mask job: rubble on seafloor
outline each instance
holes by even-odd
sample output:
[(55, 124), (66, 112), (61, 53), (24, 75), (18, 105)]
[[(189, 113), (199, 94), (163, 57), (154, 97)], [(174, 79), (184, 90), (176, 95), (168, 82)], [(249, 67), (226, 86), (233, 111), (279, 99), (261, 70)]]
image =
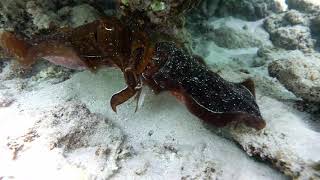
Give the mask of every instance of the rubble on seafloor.
[[(0, 152), (0, 179), (48, 179), (52, 178), (69, 179), (123, 179), (132, 177), (150, 179), (248, 179), (285, 179), (289, 177), (299, 179), (316, 179), (320, 177), (319, 165), (320, 161), (320, 125), (319, 117), (320, 91), (320, 17), (319, 2), (315, 0), (236, 0), (204, 0), (186, 17), (180, 15), (176, 8), (182, 11), (188, 11), (199, 2), (174, 0), (162, 1), (155, 0), (109, 1), (100, 0), (96, 1), (2, 0), (0, 4), (0, 28), (18, 31), (28, 36), (35, 32), (40, 33), (52, 27), (77, 26), (90, 22), (98, 18), (102, 14), (114, 14), (119, 2), (132, 10), (144, 10), (154, 23), (173, 25), (164, 31), (183, 36), (191, 42), (190, 46), (195, 53), (204, 57), (209, 67), (227, 80), (237, 82), (250, 78), (256, 82), (257, 101), (267, 125), (265, 129), (259, 132), (240, 126), (218, 129), (205, 124), (191, 114), (168, 93), (154, 95), (149, 89), (144, 89), (139, 110), (134, 114), (134, 102), (128, 102), (120, 107), (117, 114), (113, 113), (107, 103), (111, 96), (125, 85), (122, 75), (114, 69), (105, 69), (95, 73), (73, 71), (47, 63), (38, 63), (30, 70), (25, 72), (10, 61), (0, 61)], [(174, 18), (167, 23), (169, 15)]]

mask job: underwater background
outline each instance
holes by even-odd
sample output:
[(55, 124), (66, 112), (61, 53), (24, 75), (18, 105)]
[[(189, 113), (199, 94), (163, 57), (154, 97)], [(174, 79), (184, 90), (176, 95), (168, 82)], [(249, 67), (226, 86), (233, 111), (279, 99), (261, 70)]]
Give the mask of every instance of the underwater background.
[[(314, 0), (153, 0), (0, 0), (0, 7), (0, 57), (0, 179), (203, 179), (320, 179), (320, 1)], [(228, 123), (222, 127), (204, 122), (191, 110), (185, 95), (179, 90), (155, 94), (152, 86), (143, 86), (138, 98), (132, 98), (117, 107), (117, 114), (112, 108), (109, 102), (115, 94), (127, 86), (126, 69), (112, 68), (83, 68), (81, 62), (67, 62), (69, 51), (63, 51), (63, 61), (52, 58), (47, 62), (42, 54), (60, 50), (60, 45), (69, 46), (66, 38), (70, 29), (78, 32), (77, 28), (105, 18), (115, 25), (118, 21), (111, 18), (121, 19), (120, 30), (114, 32), (115, 43), (124, 42), (118, 49), (112, 51), (113, 55), (130, 51), (127, 41), (138, 37), (144, 39), (131, 47), (146, 48), (160, 41), (174, 42), (178, 50), (172, 48), (163, 53), (159, 46), (153, 51), (159, 53), (152, 57), (146, 55), (157, 63), (160, 58), (202, 59), (206, 62), (198, 62), (230, 83), (237, 84), (249, 79), (254, 82), (253, 98), (259, 107), (265, 125), (264, 129), (248, 127), (246, 123)], [(18, 59), (24, 54), (23, 41), (36, 45), (47, 42), (45, 49), (37, 48), (39, 57), (30, 67), (25, 67)], [(80, 40), (87, 35), (85, 31), (79, 30), (79, 35), (69, 42), (79, 42), (81, 47), (90, 43)], [(13, 31), (19, 45), (4, 47), (16, 39), (5, 40), (5, 33)], [(214, 100), (228, 101), (234, 96), (230, 95), (225, 97), (220, 96)], [(137, 34), (127, 37), (126, 28), (130, 31), (139, 30)], [(254, 104), (251, 99), (241, 99), (249, 104)], [(50, 38), (60, 43), (52, 46)], [(231, 85), (226, 83), (225, 91), (230, 90)], [(99, 34), (91, 37), (99, 41)], [(88, 49), (82, 49), (78, 55), (86, 51), (92, 51)], [(88, 25), (83, 29), (91, 29)], [(102, 56), (94, 54), (95, 58)]]

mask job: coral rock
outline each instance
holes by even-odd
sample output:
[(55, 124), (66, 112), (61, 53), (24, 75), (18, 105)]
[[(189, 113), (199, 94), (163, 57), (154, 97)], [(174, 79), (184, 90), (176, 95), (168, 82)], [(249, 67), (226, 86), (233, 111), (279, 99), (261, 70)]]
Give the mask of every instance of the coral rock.
[(316, 102), (320, 102), (320, 57), (305, 57), (302, 59), (298, 59), (279, 60), (272, 62), (269, 66), (269, 71), (270, 75), (277, 78), (285, 87), (291, 91), (296, 95), (308, 101)]

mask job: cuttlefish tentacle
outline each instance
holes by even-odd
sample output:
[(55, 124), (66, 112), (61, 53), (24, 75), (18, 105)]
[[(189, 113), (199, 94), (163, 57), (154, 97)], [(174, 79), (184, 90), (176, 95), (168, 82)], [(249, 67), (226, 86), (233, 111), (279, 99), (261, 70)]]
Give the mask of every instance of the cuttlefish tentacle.
[(134, 66), (135, 73), (138, 74), (142, 74), (147, 66), (150, 62), (151, 57), (152, 58), (154, 50), (154, 43), (150, 42), (146, 34), (142, 33), (135, 33), (135, 36), (138, 38), (132, 42), (131, 51), (131, 55), (134, 57), (136, 50), (141, 49), (143, 49), (143, 53), (141, 57), (143, 58), (139, 59), (134, 59), (133, 64), (132, 62), (131, 66)]
[(142, 91), (141, 88), (136, 92), (135, 101), (136, 101), (136, 105), (135, 112), (137, 112), (139, 108), (139, 104)]
[(126, 88), (117, 93), (113, 95), (110, 101), (110, 103), (111, 107), (114, 112), (118, 112), (117, 111), (116, 107), (121, 104), (125, 102), (135, 95), (136, 94), (136, 90), (133, 89), (129, 87)]
[(148, 44), (144, 50), (144, 53), (142, 57), (142, 61), (137, 65), (136, 69), (136, 73), (139, 74), (143, 73), (150, 62), (150, 60), (153, 56), (154, 51), (154, 47), (150, 44)]
[(140, 81), (134, 73), (130, 71), (125, 71), (124, 74), (124, 78), (126, 82), (127, 86), (126, 88), (117, 93), (113, 95), (110, 101), (111, 106), (114, 112), (117, 112), (116, 107), (121, 104), (125, 102), (135, 95), (136, 95), (137, 92), (141, 90), (140, 85), (141, 82)]
[[(142, 78), (141, 74), (145, 69), (150, 61), (153, 52), (153, 48), (148, 47), (146, 49), (145, 45), (138, 41), (134, 41), (132, 44), (131, 49), (131, 57), (127, 66), (124, 70), (125, 80), (128, 86), (125, 90), (130, 93), (126, 96), (120, 95), (124, 92), (122, 91), (114, 96), (114, 99), (120, 99), (116, 102), (111, 102), (112, 106), (114, 106), (113, 110), (114, 109), (116, 109), (116, 106), (121, 104), (132, 97), (132, 96), (137, 95), (135, 96), (136, 106), (135, 111), (136, 113), (138, 109), (141, 92), (142, 86), (142, 82), (141, 78)], [(142, 49), (142, 57), (141, 59), (136, 57), (136, 53), (140, 53), (139, 50)], [(130, 89), (131, 90), (126, 90), (126, 89)]]

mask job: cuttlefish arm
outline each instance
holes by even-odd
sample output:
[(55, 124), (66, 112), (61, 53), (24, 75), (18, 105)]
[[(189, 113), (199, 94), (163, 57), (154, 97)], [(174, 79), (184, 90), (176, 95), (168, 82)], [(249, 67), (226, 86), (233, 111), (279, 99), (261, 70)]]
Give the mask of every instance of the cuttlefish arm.
[(183, 103), (184, 103), (190, 112), (201, 119), (218, 127), (226, 126), (228, 124), (232, 122), (241, 122), (248, 126), (259, 130), (264, 128), (266, 124), (262, 117), (258, 106), (255, 100), (254, 91), (254, 85), (252, 80), (247, 80), (242, 83), (234, 83), (226, 81), (217, 74), (213, 72), (205, 65), (182, 50), (176, 47), (173, 43), (164, 42), (157, 44), (154, 60), (154, 63), (158, 68), (157, 72), (153, 75), (152, 79), (162, 88), (170, 91)]
[(126, 88), (117, 93), (113, 95), (110, 101), (110, 103), (111, 107), (114, 112), (117, 112), (117, 109), (116, 109), (118, 105), (120, 105), (128, 100), (136, 94), (136, 91), (133, 89), (126, 87)]

